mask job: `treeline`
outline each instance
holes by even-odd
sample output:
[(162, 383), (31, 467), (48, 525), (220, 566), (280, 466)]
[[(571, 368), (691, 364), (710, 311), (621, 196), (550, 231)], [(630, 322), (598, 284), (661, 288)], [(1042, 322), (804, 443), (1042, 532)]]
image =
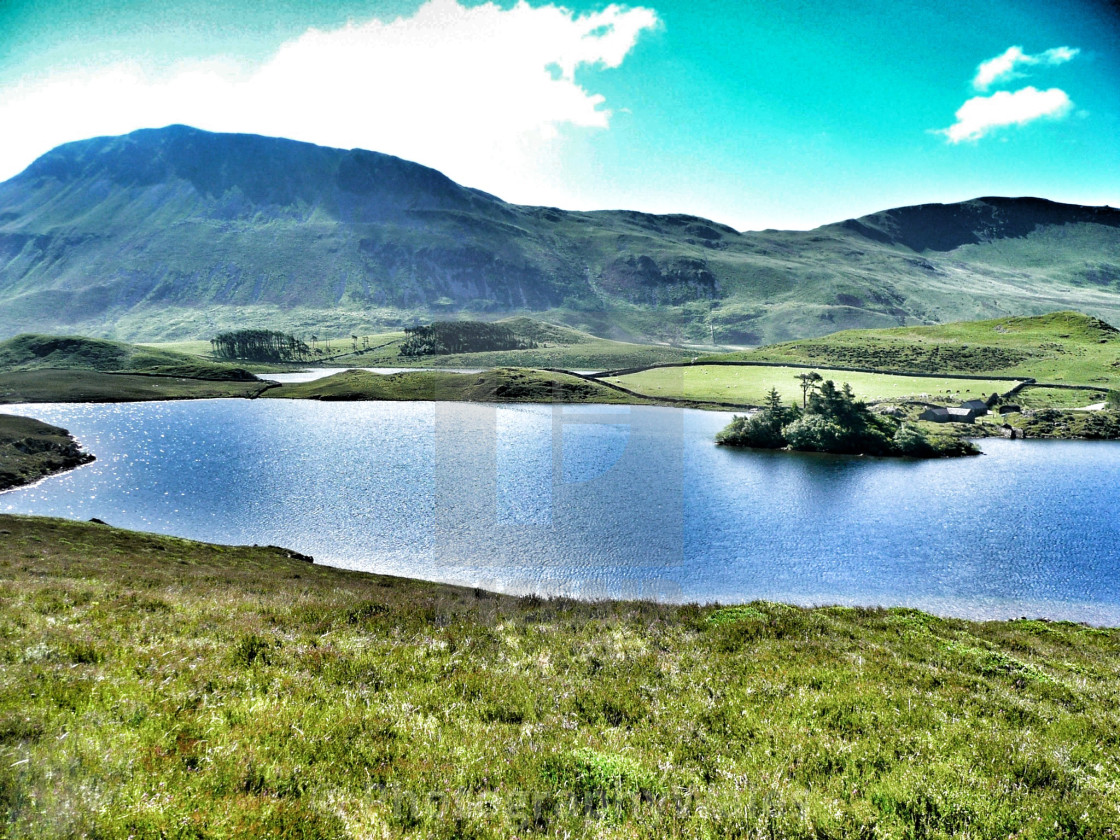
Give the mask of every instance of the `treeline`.
[(862, 401), (857, 400), (847, 384), (838, 389), (831, 380), (823, 380), (816, 372), (800, 376), (805, 397), (802, 406), (784, 406), (776, 389), (771, 390), (764, 409), (750, 417), (737, 417), (717, 435), (716, 442), (721, 445), (841, 454), (858, 454), (888, 456), (929, 457), (978, 454), (979, 450), (967, 440), (953, 439), (930, 440), (918, 429), (888, 416), (873, 414)]
[(426, 326), (422, 325), (405, 329), (406, 337), (399, 350), (401, 356), (419, 356), (531, 349), (538, 347), (536, 342), (519, 336), (505, 325), (470, 321), (436, 322)]
[(278, 331), (258, 329), (247, 329), (222, 333), (211, 340), (214, 357), (225, 360), (242, 360), (266, 362), (306, 361), (311, 355), (311, 348), (304, 342), (295, 336)]

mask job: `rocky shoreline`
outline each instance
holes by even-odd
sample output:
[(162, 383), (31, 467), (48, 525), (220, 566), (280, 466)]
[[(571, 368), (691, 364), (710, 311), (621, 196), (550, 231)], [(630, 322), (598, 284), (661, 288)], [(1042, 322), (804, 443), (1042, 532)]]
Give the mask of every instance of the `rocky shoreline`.
[(78, 442), (64, 429), (30, 418), (12, 415), (0, 415), (0, 492), (32, 483), (48, 476), (67, 471), (93, 461), (95, 456), (83, 450)]

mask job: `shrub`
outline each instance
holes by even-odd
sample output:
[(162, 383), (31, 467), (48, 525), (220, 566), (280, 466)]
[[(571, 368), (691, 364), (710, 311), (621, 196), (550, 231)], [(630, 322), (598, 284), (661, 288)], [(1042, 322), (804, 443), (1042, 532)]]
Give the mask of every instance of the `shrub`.
[(752, 417), (740, 416), (734, 417), (731, 423), (717, 434), (716, 441), (718, 445), (738, 446), (767, 449), (778, 449), (788, 445), (780, 426), (776, 428), (765, 415), (764, 411)]
[(893, 446), (898, 455), (914, 457), (928, 457), (934, 454), (934, 449), (929, 440), (923, 433), (914, 427), (902, 424), (895, 433), (893, 439)]

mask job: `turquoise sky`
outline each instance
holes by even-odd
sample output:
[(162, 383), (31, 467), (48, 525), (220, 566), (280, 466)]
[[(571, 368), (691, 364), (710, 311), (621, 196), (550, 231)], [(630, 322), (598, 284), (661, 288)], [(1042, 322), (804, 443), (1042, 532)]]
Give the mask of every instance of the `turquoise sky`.
[[(439, 168), (457, 180), (519, 202), (553, 204), (573, 209), (627, 208), (700, 214), (741, 228), (806, 228), (895, 206), (989, 195), (1033, 195), (1075, 203), (1120, 205), (1120, 15), (1105, 2), (927, 2), (851, 0), (843, 6), (812, 0), (767, 3), (655, 0), (624, 8), (588, 3), (497, 5), (485, 16), (440, 0), (424, 12), (419, 2), (257, 2), (186, 0), (177, 3), (2, 0), (0, 15), (0, 178), (9, 177), (59, 141), (176, 122), (388, 151)], [(1005, 72), (979, 85), (978, 66), (1002, 55)], [(956, 114), (972, 99), (959, 125)]]

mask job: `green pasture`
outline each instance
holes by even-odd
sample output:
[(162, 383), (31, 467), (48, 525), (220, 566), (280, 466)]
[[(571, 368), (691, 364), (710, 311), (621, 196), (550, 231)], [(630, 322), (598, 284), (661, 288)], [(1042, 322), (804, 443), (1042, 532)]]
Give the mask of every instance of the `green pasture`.
[(1074, 410), (1106, 402), (1107, 398), (1107, 390), (1090, 390), (1051, 388), (1043, 386), (1028, 386), (1014, 396), (1010, 401), (1020, 405), (1025, 409), (1033, 409), (1048, 408)]
[[(810, 371), (803, 368), (779, 366), (705, 365), (701, 364), (650, 369), (604, 380), (652, 397), (732, 402), (759, 406), (772, 388), (777, 390), (784, 401), (801, 403), (802, 393), (798, 377)], [(869, 402), (904, 399), (926, 399), (931, 402), (946, 402), (988, 397), (993, 393), (1004, 393), (1014, 386), (1015, 382), (981, 379), (957, 379), (933, 376), (921, 377), (855, 372), (818, 367), (815, 372), (839, 385), (849, 383), (858, 398)]]

